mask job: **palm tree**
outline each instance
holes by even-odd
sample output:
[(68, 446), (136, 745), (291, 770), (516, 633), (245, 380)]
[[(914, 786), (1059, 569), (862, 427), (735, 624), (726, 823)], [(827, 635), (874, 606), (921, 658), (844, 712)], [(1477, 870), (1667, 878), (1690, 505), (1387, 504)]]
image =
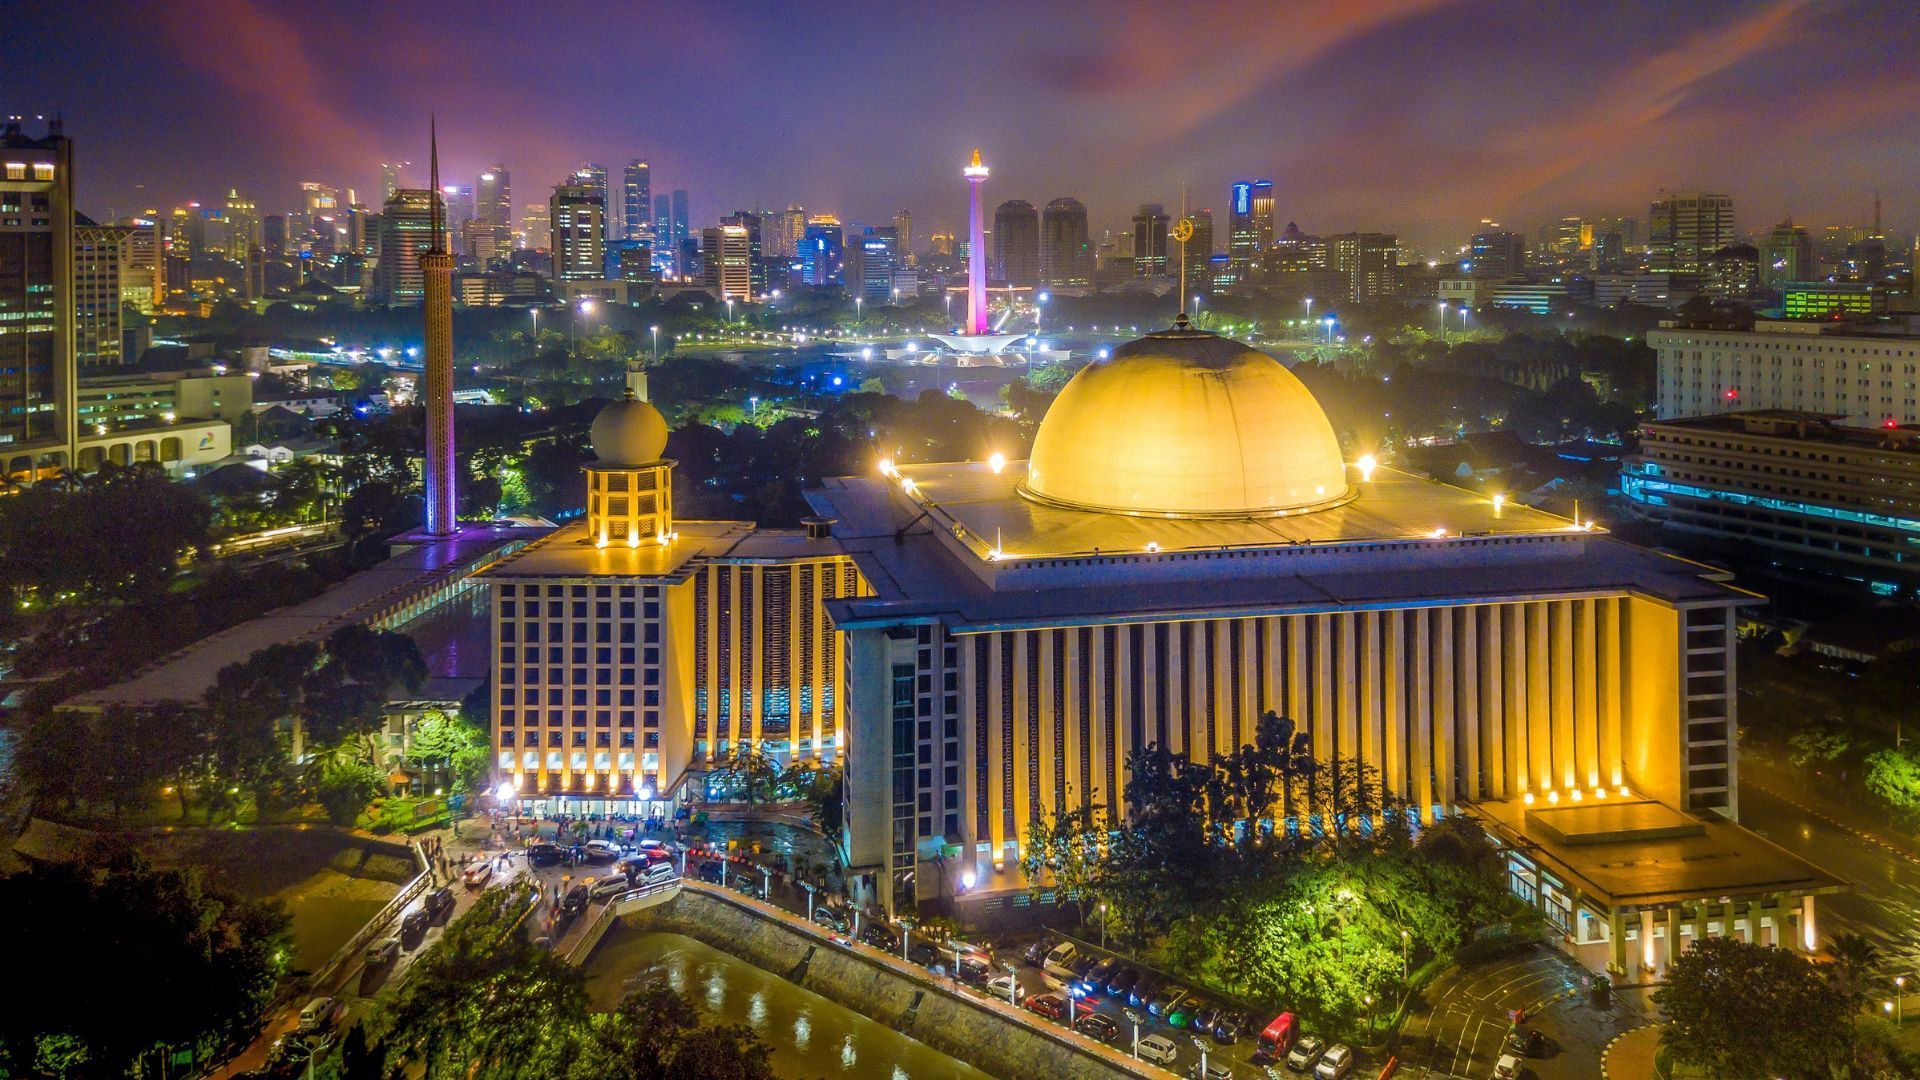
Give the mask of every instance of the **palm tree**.
[(1878, 961), (1878, 948), (1869, 940), (1859, 933), (1846, 932), (1832, 936), (1828, 951), (1833, 960), (1831, 976), (1838, 988), (1856, 1005), (1865, 1002), (1870, 996), (1867, 990), (1869, 969)]

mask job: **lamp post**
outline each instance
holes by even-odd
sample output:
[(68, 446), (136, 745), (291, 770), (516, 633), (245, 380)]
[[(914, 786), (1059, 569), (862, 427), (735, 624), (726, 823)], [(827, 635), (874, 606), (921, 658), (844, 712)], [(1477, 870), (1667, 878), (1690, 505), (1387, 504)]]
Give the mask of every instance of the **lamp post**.
[(585, 315), (590, 316), (593, 309), (593, 302), (591, 298), (582, 298), (576, 306), (574, 317), (569, 321), (569, 356), (572, 357), (575, 353), (576, 332), (580, 316)]
[(728, 296), (725, 302), (728, 312), (728, 325), (732, 324), (734, 315), (735, 298)]
[(1443, 347), (1447, 344), (1447, 333), (1446, 318), (1448, 311), (1449, 305), (1443, 301), (1437, 305), (1441, 330)]
[(658, 339), (660, 328), (657, 324), (649, 327), (652, 340), (652, 359), (657, 362), (659, 358)]
[(1895, 980), (1897, 992), (1895, 1001), (1896, 1005), (1896, 1026), (1903, 1025), (1904, 991), (1904, 976), (1897, 976)]
[(1101, 947), (1104, 951), (1107, 946), (1107, 921), (1108, 903), (1104, 901), (1099, 904), (1101, 927)]
[(1124, 1009), (1125, 1016), (1132, 1023), (1132, 1056), (1137, 1060), (1139, 1056), (1139, 1032), (1141, 1020), (1141, 1015), (1137, 1010), (1130, 1006)]
[(1410, 978), (1410, 931), (1403, 929), (1401, 935), (1403, 950), (1403, 982)]
[(864, 296), (855, 296), (856, 316), (856, 326), (862, 322), (863, 318), (863, 312)]
[(1207, 1043), (1197, 1036), (1192, 1036), (1193, 1045), (1200, 1051), (1200, 1065), (1197, 1075), (1204, 1080), (1207, 1076), (1207, 1067), (1208, 1047)]

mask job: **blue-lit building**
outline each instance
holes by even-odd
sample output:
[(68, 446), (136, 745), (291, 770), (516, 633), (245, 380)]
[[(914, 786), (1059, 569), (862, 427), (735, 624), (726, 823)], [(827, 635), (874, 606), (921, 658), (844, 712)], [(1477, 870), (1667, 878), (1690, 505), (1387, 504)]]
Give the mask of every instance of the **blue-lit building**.
[(1785, 410), (1758, 410), (1651, 422), (1643, 425), (1641, 451), (1623, 464), (1622, 489), (1637, 513), (1672, 530), (1722, 544), (1744, 545), (1781, 566), (1822, 571), (1861, 581), (1887, 595), (1920, 589), (1920, 425), (1903, 424), (1870, 428), (1846, 426), (1845, 415)]
[(802, 279), (805, 284), (818, 286), (844, 283), (843, 264), (844, 254), (842, 226), (837, 219), (823, 216), (810, 221), (806, 228), (799, 253)]
[(1228, 256), (1235, 268), (1241, 271), (1242, 278), (1257, 263), (1264, 252), (1272, 246), (1274, 236), (1273, 215), (1274, 207), (1273, 184), (1271, 180), (1235, 182), (1231, 187)]
[(894, 274), (899, 265), (898, 239), (896, 231), (890, 227), (867, 228), (860, 239), (861, 254), (859, 287), (861, 296), (870, 304), (886, 304), (892, 302)]

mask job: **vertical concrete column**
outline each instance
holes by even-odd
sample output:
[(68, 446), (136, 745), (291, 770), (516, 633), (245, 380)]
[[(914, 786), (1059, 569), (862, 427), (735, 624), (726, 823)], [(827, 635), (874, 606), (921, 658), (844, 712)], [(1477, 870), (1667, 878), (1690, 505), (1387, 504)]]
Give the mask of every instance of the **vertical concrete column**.
[(1360, 613), (1360, 650), (1359, 695), (1361, 705), (1358, 735), (1358, 761), (1378, 772), (1383, 768), (1382, 749), (1384, 737), (1384, 721), (1383, 704), (1385, 690), (1381, 656), (1381, 612), (1370, 610)]
[[(977, 821), (980, 791), (978, 775), (981, 757), (978, 745), (978, 735), (984, 724), (977, 719), (979, 698), (976, 687), (977, 660), (975, 654), (975, 638), (959, 637), (956, 644), (958, 658), (957, 673), (959, 681), (960, 779), (959, 789), (961, 834), (965, 860), (977, 861), (975, 846), (988, 838), (981, 835)], [(986, 880), (985, 867), (975, 866), (980, 880)]]
[(1435, 804), (1450, 812), (1453, 806), (1458, 782), (1455, 763), (1454, 621), (1456, 612), (1451, 608), (1435, 608), (1431, 613), (1433, 636), (1430, 646), (1432, 653), (1433, 692), (1432, 771), (1436, 788), (1433, 799), (1421, 811), (1430, 818)]
[[(1298, 729), (1312, 735), (1311, 718), (1307, 713), (1306, 690), (1305, 616), (1288, 616), (1281, 619), (1282, 652), (1285, 675), (1284, 714), (1294, 721)], [(1327, 748), (1317, 742), (1311, 748), (1316, 759), (1323, 759)]]
[(1507, 713), (1503, 676), (1506, 647), (1503, 642), (1504, 617), (1502, 606), (1491, 605), (1474, 610), (1480, 631), (1480, 647), (1477, 661), (1480, 692), (1481, 770), (1485, 778), (1488, 794), (1495, 799), (1505, 799), (1513, 789), (1510, 783), (1511, 771), (1506, 719)]
[(1256, 676), (1256, 664), (1260, 656), (1260, 635), (1267, 620), (1259, 618), (1246, 618), (1238, 621), (1241, 653), (1238, 663), (1240, 689), (1236, 701), (1237, 722), (1234, 746), (1252, 742), (1264, 708), (1258, 697), (1259, 680)]
[(1655, 941), (1653, 912), (1652, 908), (1641, 908), (1640, 913), (1640, 921), (1639, 934), (1641, 973), (1642, 978), (1650, 980), (1658, 977), (1660, 955)]
[(1408, 683), (1405, 656), (1405, 612), (1399, 609), (1387, 611), (1385, 618), (1382, 672), (1384, 687), (1383, 763), (1381, 773), (1382, 786), (1385, 792), (1398, 796), (1406, 795), (1407, 708), (1406, 697)]
[(1456, 724), (1455, 752), (1460, 764), (1460, 797), (1476, 802), (1483, 796), (1481, 745), (1485, 721), (1479, 707), (1482, 692), (1479, 675), (1480, 641), (1478, 631), (1481, 609), (1477, 607), (1462, 607), (1455, 610), (1457, 628), (1453, 647), (1455, 652)]
[(1290, 714), (1286, 693), (1286, 636), (1284, 632), (1285, 620), (1279, 616), (1269, 616), (1256, 620), (1264, 643), (1265, 685), (1266, 698), (1258, 703), (1261, 713), (1271, 709), (1280, 715), (1298, 719)]
[(1338, 626), (1337, 651), (1339, 669), (1338, 690), (1335, 703), (1337, 711), (1337, 749), (1341, 756), (1356, 759), (1360, 758), (1360, 677), (1358, 673), (1358, 644), (1355, 635), (1361, 618), (1357, 613), (1346, 612), (1332, 616)]
[(1005, 827), (1007, 806), (1004, 778), (1007, 766), (1004, 739), (1010, 720), (1003, 706), (1002, 679), (1009, 633), (996, 632), (989, 634), (987, 693), (987, 737), (989, 834), (994, 858), (1000, 858), (1008, 838)]
[(1800, 898), (1800, 917), (1797, 937), (1799, 949), (1811, 953), (1818, 949), (1818, 941), (1815, 899), (1814, 894), (1806, 894)]
[[(1162, 660), (1160, 670), (1165, 673), (1167, 685), (1165, 696), (1168, 714), (1164, 719), (1167, 733), (1166, 748), (1175, 755), (1186, 754), (1183, 695), (1186, 691), (1186, 655), (1182, 646), (1179, 622), (1168, 625), (1167, 654)], [(1147, 684), (1150, 689), (1153, 685), (1151, 674)]]
[(1505, 618), (1503, 666), (1506, 678), (1505, 694), (1507, 772), (1510, 791), (1517, 796), (1532, 791), (1537, 787), (1531, 768), (1529, 710), (1529, 635), (1527, 629), (1527, 605), (1518, 603), (1505, 606), (1503, 613)]
[(1032, 756), (1036, 751), (1029, 738), (1028, 691), (1028, 664), (1031, 651), (1038, 646), (1034, 639), (1037, 631), (1017, 631), (1012, 634), (1013, 654), (1013, 696), (1008, 718), (1013, 734), (1013, 818), (1011, 830), (1014, 839), (1023, 838), (1030, 826), (1034, 809), (1029, 779)]
[(1627, 969), (1626, 945), (1624, 922), (1617, 911), (1609, 911), (1606, 918), (1609, 940), (1609, 959), (1607, 970), (1609, 974), (1625, 977)]
[(1113, 739), (1110, 775), (1113, 779), (1107, 798), (1110, 819), (1116, 824), (1125, 818), (1124, 788), (1125, 763), (1134, 748), (1128, 717), (1131, 708), (1132, 694), (1131, 666), (1140, 662), (1140, 657), (1133, 654), (1129, 629), (1123, 626), (1116, 629), (1113, 649), (1106, 658), (1107, 663), (1114, 665), (1114, 699), (1110, 704), (1113, 710)]
[(1598, 758), (1596, 605), (1602, 601), (1578, 600), (1573, 602), (1575, 621), (1574, 631), (1575, 681), (1574, 692), (1575, 782), (1589, 789), (1599, 787), (1604, 781)]
[[(1338, 749), (1333, 736), (1333, 643), (1334, 632), (1331, 616), (1323, 614), (1310, 616), (1313, 621), (1313, 655), (1311, 668), (1312, 688), (1312, 723), (1317, 757), (1323, 762), (1334, 760)], [(1340, 782), (1349, 782), (1349, 777), (1339, 777)]]
[(1624, 675), (1621, 663), (1622, 601), (1615, 596), (1595, 601), (1597, 658), (1596, 701), (1598, 736), (1598, 758), (1602, 784), (1612, 787), (1624, 783), (1624, 768), (1621, 732), (1625, 696)]
[[(766, 567), (748, 565), (741, 571), (750, 585), (752, 599), (753, 639), (751, 655), (742, 659), (751, 676), (751, 693), (740, 694), (742, 731), (755, 747), (760, 746), (764, 735), (764, 703), (767, 691), (764, 660), (769, 643), (766, 639), (765, 576)], [(744, 644), (744, 634), (737, 641)]]
[(1527, 625), (1528, 645), (1526, 658), (1527, 688), (1528, 768), (1531, 782), (1551, 789), (1559, 782), (1552, 769), (1554, 747), (1552, 717), (1554, 703), (1552, 681), (1554, 657), (1550, 633), (1549, 602), (1534, 602), (1526, 605), (1525, 617)]
[(1411, 774), (1411, 796), (1417, 811), (1423, 819), (1429, 814), (1433, 803), (1433, 771), (1434, 729), (1439, 722), (1435, 707), (1435, 689), (1432, 676), (1431, 625), (1433, 609), (1414, 609), (1409, 616), (1414, 623), (1411, 661), (1413, 684), (1409, 723), (1411, 734), (1410, 768)]
[(1666, 938), (1665, 959), (1662, 968), (1663, 972), (1671, 969), (1671, 965), (1683, 950), (1680, 932), (1681, 920), (1681, 912), (1677, 904), (1664, 909)]
[(1087, 666), (1089, 700), (1083, 704), (1090, 718), (1091, 746), (1087, 749), (1091, 756), (1091, 774), (1095, 790), (1084, 792), (1081, 798), (1110, 806), (1122, 794), (1112, 786), (1115, 734), (1119, 723), (1115, 703), (1108, 699), (1105, 675), (1114, 659), (1108, 654), (1105, 627), (1094, 626), (1090, 639), (1090, 649), (1079, 661)]
[[(1064, 736), (1066, 792), (1064, 805), (1071, 810), (1083, 804), (1088, 797), (1088, 791), (1082, 790), (1080, 763), (1087, 761), (1088, 747), (1083, 746), (1081, 716), (1086, 715), (1087, 703), (1081, 700), (1079, 672), (1086, 660), (1081, 651), (1080, 630), (1070, 627), (1065, 633), (1064, 654), (1055, 657), (1055, 663), (1064, 666), (1065, 705), (1062, 715), (1066, 727)], [(1097, 778), (1098, 772), (1090, 769), (1089, 773)]]

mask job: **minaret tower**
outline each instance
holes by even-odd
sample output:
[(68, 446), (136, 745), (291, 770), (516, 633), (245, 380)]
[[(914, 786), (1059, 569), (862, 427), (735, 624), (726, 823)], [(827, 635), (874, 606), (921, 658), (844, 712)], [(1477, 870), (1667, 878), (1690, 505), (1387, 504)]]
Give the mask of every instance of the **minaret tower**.
[(968, 266), (968, 306), (965, 333), (971, 335), (985, 335), (991, 332), (986, 297), (986, 259), (980, 189), (989, 174), (988, 168), (982, 164), (980, 152), (977, 148), (973, 151), (971, 164), (962, 171), (969, 185), (970, 201)]
[(424, 280), (424, 349), (423, 398), (426, 418), (426, 446), (424, 474), (426, 512), (425, 533), (434, 536), (449, 536), (457, 533), (454, 430), (451, 279), (455, 261), (446, 243), (442, 195), (437, 172), (437, 122), (432, 129), (430, 197), (432, 228), (430, 249), (417, 256)]

